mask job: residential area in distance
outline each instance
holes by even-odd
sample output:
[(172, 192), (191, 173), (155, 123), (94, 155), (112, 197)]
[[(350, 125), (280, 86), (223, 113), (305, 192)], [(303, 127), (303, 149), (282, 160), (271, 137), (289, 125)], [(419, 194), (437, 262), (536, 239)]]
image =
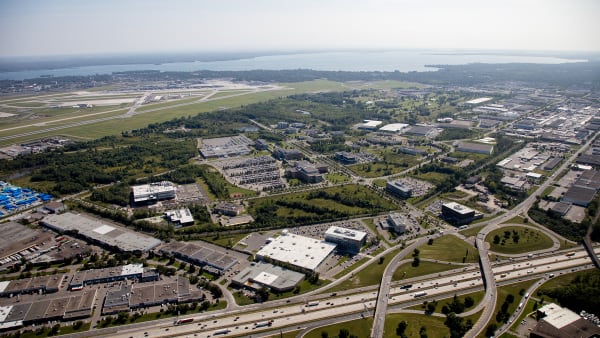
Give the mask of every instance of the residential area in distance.
[(0, 241), (0, 335), (10, 337), (80, 336), (111, 337), (231, 337), (334, 336), (341, 327), (360, 337), (426, 336), (431, 337), (570, 337), (585, 331), (589, 338), (600, 334), (599, 210), (600, 170), (600, 93), (598, 83), (551, 76), (526, 78), (471, 65), (449, 67), (448, 73), (414, 74), (293, 71), (286, 82), (273, 72), (225, 74), (128, 72), (105, 75), (0, 82)]

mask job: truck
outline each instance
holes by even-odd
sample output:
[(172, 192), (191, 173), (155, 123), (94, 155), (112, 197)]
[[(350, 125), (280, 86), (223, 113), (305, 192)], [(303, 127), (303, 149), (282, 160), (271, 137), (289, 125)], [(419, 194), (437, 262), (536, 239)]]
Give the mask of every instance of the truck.
[(420, 292), (416, 292), (414, 295), (415, 298), (420, 297), (427, 295), (427, 292), (423, 291), (418, 291)]
[(214, 332), (214, 335), (224, 335), (229, 333), (232, 331), (229, 329), (220, 329), (222, 330), (218, 330)]
[(175, 325), (180, 325), (193, 322), (194, 318), (183, 318), (185, 319), (180, 319), (175, 322)]
[(521, 309), (523, 307), (524, 303), (522, 302), (520, 302), (517, 308), (517, 309)]
[(255, 328), (270, 326), (272, 325), (273, 321), (271, 320), (269, 321), (264, 321), (258, 322), (254, 324)]
[(320, 305), (319, 304), (319, 302), (317, 301), (311, 301), (313, 302), (308, 302), (306, 305), (306, 307), (311, 307)]

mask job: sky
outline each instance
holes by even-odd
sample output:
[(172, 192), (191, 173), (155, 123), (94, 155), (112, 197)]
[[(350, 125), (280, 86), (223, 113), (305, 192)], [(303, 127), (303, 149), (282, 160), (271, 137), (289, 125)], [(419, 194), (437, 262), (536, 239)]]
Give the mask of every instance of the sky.
[(185, 52), (340, 49), (402, 49), (406, 48), (568, 51), (600, 51), (600, 0), (324, 0), (172, 0), (168, 1), (138, 0), (102, 0), (96, 1), (62, 0), (43, 1), (31, 0), (0, 0), (0, 57), (19, 56), (159, 52)]

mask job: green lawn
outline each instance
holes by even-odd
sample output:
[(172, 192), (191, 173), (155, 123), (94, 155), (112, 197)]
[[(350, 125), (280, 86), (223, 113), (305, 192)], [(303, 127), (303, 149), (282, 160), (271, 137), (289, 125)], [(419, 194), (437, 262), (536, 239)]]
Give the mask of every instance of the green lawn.
[(393, 280), (398, 281), (406, 278), (410, 278), (422, 276), (430, 274), (435, 273), (446, 271), (459, 268), (457, 265), (438, 263), (425, 261), (421, 261), (418, 267), (413, 267), (411, 262), (400, 265), (395, 272), (393, 276)]
[[(470, 297), (474, 300), (474, 304), (471, 308), (466, 308), (465, 311), (467, 311), (476, 306), (480, 302), (481, 302), (486, 292), (482, 290), (483, 291), (478, 291), (471, 293), (458, 296), (457, 295), (457, 299), (463, 304), (466, 297)], [(452, 302), (454, 296), (438, 300), (438, 305), (435, 312), (440, 314), (442, 306), (448, 303)], [(419, 304), (407, 308), (407, 309), (418, 310), (425, 310), (425, 304)]]
[[(541, 232), (541, 231), (529, 228), (516, 226), (504, 226), (491, 232), (486, 236), (486, 241), (489, 242), (491, 246), (490, 250), (498, 253), (511, 254), (516, 254), (545, 249), (552, 247), (553, 243), (550, 237)], [(519, 237), (517, 242), (514, 241), (513, 236), (514, 232), (515, 230)], [(495, 238), (500, 238), (499, 243), (494, 242)], [(510, 232), (507, 238), (506, 236), (506, 231)]]
[(356, 336), (361, 338), (370, 336), (371, 328), (373, 324), (373, 321), (371, 317), (370, 317), (348, 321), (314, 329), (305, 334), (303, 337), (308, 338), (322, 338), (322, 332), (327, 332), (329, 337), (337, 337), (341, 329), (346, 329), (352, 334)]
[(372, 285), (376, 285), (380, 283), (383, 272), (385, 268), (392, 258), (402, 250), (399, 248), (383, 256), (384, 259), (382, 264), (378, 264), (380, 261), (375, 261), (365, 268), (356, 274), (351, 278), (343, 282), (337, 286), (331, 289), (333, 291), (337, 291), (355, 288)]
[(445, 317), (435, 317), (426, 315), (403, 313), (401, 314), (388, 314), (386, 317), (384, 329), (384, 337), (398, 337), (396, 334), (396, 328), (401, 321), (406, 321), (408, 324), (405, 334), (408, 337), (420, 337), (419, 333), (422, 326), (426, 327), (427, 337), (430, 338), (441, 338), (449, 336), (449, 329), (444, 325)]
[(474, 263), (479, 261), (478, 252), (476, 248), (453, 235), (446, 235), (442, 237), (434, 239), (433, 244), (431, 245), (425, 244), (419, 247), (420, 253), (420, 258), (426, 258), (444, 261), (463, 263), (463, 258), (465, 258), (464, 263)]
[(343, 183), (350, 181), (351, 179), (348, 175), (335, 172), (337, 173), (330, 173), (326, 174), (326, 179), (330, 182), (334, 184)]

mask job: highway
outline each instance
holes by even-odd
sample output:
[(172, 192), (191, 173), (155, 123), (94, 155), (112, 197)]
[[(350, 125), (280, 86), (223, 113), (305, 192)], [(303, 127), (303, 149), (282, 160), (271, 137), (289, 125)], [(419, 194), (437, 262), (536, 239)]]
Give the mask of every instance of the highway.
[[(93, 331), (95, 336), (104, 337), (144, 337), (146, 332), (149, 337), (159, 337), (171, 336), (176, 337), (211, 336), (222, 330), (230, 330), (227, 335), (249, 335), (261, 330), (285, 329), (303, 327), (310, 323), (329, 319), (333, 323), (346, 316), (358, 314), (364, 316), (370, 315), (379, 299), (377, 290), (368, 290), (345, 295), (329, 294), (310, 297), (302, 295), (287, 299), (244, 307), (238, 310), (190, 315), (180, 318), (193, 318), (193, 323), (182, 325), (173, 325), (173, 318), (164, 320), (130, 325)], [(389, 306), (394, 308), (409, 304), (417, 299), (421, 302), (426, 300), (446, 298), (467, 290), (482, 289), (481, 272), (466, 267), (441, 274), (434, 274), (410, 280), (411, 287), (407, 287), (406, 281), (390, 282), (387, 300)], [(498, 283), (514, 283), (531, 278), (546, 278), (551, 271), (556, 274), (577, 269), (594, 267), (585, 251), (579, 247), (573, 256), (566, 256), (564, 251), (509, 263), (495, 265), (492, 271)], [(255, 328), (255, 323), (273, 319), (272, 327)], [(65, 336), (69, 337), (83, 337), (90, 332), (83, 332)], [(426, 292), (425, 296), (415, 297), (416, 292)], [(313, 306), (308, 306), (304, 303), (319, 302)], [(596, 248), (596, 252), (600, 253), (600, 248)], [(478, 305), (488, 305), (484, 302)]]
[(487, 222), (487, 223), (477, 235), (476, 241), (479, 254), (483, 278), (486, 282), (486, 291), (485, 298), (488, 302), (485, 310), (479, 319), (467, 333), (465, 337), (476, 337), (484, 330), (492, 318), (496, 303), (496, 289), (494, 279), (491, 270), (488, 249), (485, 239), (490, 232), (497, 228), (501, 223), (505, 222), (521, 213), (526, 213), (544, 190), (554, 182), (557, 173), (560, 173), (567, 169), (579, 155), (589, 147), (598, 134), (597, 132), (568, 159), (565, 159), (563, 163), (555, 173), (547, 179), (529, 196), (520, 204), (508, 212)]

